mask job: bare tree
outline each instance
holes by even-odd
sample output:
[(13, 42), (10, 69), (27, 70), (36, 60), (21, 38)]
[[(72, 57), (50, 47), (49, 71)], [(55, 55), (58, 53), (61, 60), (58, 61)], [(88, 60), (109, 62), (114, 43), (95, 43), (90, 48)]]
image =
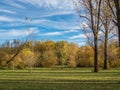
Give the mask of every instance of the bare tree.
[(120, 48), (120, 0), (114, 0), (116, 12), (116, 18), (117, 16), (116, 21), (116, 25), (118, 28), (118, 34), (119, 46), (119, 50)]
[[(114, 17), (113, 21), (117, 27), (118, 31), (118, 36), (119, 50), (119, 54), (120, 52), (120, 0), (108, 0), (108, 4), (111, 10)], [(114, 5), (113, 6), (113, 4), (114, 4)]]
[[(81, 18), (82, 17), (86, 19), (88, 23), (89, 29), (93, 35), (93, 38), (94, 42), (93, 40), (94, 44), (94, 72), (98, 72), (99, 67), (98, 66), (98, 34), (100, 30), (101, 24), (100, 23), (100, 19), (101, 5), (102, 0), (78, 0), (78, 2), (75, 2), (75, 5), (78, 7), (77, 10)], [(82, 7), (84, 10), (85, 12), (83, 13), (87, 15), (81, 15), (81, 13), (79, 11), (79, 7), (80, 5), (84, 6)]]
[[(27, 35), (24, 40), (17, 40), (21, 43), (18, 43), (21, 45), (17, 45), (19, 46), (14, 49), (15, 52), (13, 56), (8, 60), (7, 60), (6, 64), (8, 64), (12, 61), (13, 61), (16, 56), (18, 56), (21, 51), (26, 47), (28, 42), (33, 38), (33, 34), (34, 32), (29, 30), (29, 28), (27, 34)], [(26, 16), (25, 21), (28, 22), (26, 23), (31, 22), (31, 19), (27, 17)]]
[(111, 11), (108, 5), (107, 6), (107, 2), (108, 1), (104, 0), (104, 2), (102, 2), (101, 13), (100, 19), (103, 26), (103, 28), (101, 28), (102, 33), (103, 31), (104, 37), (104, 62), (103, 69), (107, 69), (108, 67), (108, 62), (107, 64), (108, 60), (107, 62), (107, 56), (108, 56), (107, 52), (108, 46), (107, 48), (108, 42), (108, 37), (110, 33), (113, 29), (114, 28), (114, 24), (112, 22), (112, 16)]

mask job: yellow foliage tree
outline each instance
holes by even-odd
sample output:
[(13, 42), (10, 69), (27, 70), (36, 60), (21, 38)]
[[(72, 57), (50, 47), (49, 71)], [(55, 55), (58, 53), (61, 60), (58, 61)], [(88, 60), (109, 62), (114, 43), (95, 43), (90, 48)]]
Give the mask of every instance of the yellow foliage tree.
[(31, 68), (30, 71), (31, 73), (32, 68), (35, 64), (36, 60), (35, 61), (35, 56), (34, 52), (33, 52), (28, 48), (26, 48), (22, 50), (20, 54), (21, 57), (23, 61), (26, 66)]
[(69, 45), (69, 52), (68, 59), (67, 63), (69, 67), (76, 67), (76, 57), (78, 49), (78, 46), (76, 44), (72, 43), (70, 44)]

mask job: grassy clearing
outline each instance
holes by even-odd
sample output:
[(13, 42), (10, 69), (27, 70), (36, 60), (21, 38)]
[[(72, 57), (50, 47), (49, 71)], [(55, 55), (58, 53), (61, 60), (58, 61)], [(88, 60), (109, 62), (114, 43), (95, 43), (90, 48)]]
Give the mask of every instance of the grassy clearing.
[(84, 68), (75, 68), (77, 69), (66, 68), (62, 70), (53, 68), (54, 69), (46, 68), (39, 68), (32, 70), (32, 74), (31, 72), (30, 74), (28, 69), (24, 70), (0, 70), (0, 90), (120, 90), (120, 68), (118, 68), (107, 70), (102, 70), (98, 73), (94, 73), (90, 71), (92, 71), (92, 69)]

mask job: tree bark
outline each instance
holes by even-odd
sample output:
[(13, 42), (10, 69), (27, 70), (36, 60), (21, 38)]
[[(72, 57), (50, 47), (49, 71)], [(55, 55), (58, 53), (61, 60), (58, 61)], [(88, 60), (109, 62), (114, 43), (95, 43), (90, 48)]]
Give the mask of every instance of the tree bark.
[(98, 38), (96, 34), (94, 37), (94, 72), (98, 72)]
[(108, 53), (107, 55), (107, 50), (108, 46), (107, 48), (108, 40), (108, 29), (105, 33), (105, 37), (104, 50), (104, 64), (103, 69), (108, 69), (108, 64), (107, 61), (108, 63), (107, 58)]

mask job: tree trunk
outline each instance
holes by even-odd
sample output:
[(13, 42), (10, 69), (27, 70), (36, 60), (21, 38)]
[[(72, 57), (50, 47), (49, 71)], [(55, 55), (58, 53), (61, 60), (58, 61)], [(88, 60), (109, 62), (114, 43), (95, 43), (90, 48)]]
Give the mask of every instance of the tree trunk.
[(94, 46), (95, 44), (94, 49), (94, 72), (98, 72), (98, 38), (96, 34), (94, 37)]
[(119, 3), (120, 5), (120, 0), (114, 0), (116, 11), (117, 21), (116, 25), (117, 23), (118, 31), (118, 37), (119, 49), (119, 54), (120, 52), (120, 7)]
[[(120, 8), (119, 9), (117, 17), (118, 16), (118, 20), (117, 21), (118, 21), (118, 39), (119, 40), (118, 43), (119, 43), (119, 57), (120, 57)], [(120, 7), (120, 6), (119, 6)]]
[(104, 50), (104, 64), (103, 69), (108, 69), (108, 64), (107, 61), (108, 63), (107, 58), (107, 50), (108, 38), (108, 31), (107, 29), (105, 33), (105, 37)]

